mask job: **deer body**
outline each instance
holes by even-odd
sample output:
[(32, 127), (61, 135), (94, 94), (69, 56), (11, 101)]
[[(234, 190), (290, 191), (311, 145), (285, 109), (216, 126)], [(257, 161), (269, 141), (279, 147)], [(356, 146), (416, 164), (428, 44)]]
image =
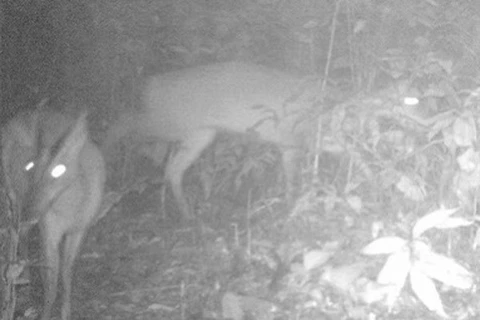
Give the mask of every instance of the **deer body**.
[(280, 148), (287, 181), (287, 193), (291, 194), (297, 158), (302, 145), (302, 120), (312, 103), (305, 95), (297, 96), (303, 79), (278, 71), (256, 65), (237, 62), (229, 62), (184, 69), (155, 76), (147, 80), (142, 96), (143, 110), (138, 114), (124, 114), (117, 123), (112, 126), (106, 142), (107, 147), (130, 132), (135, 131), (137, 135), (156, 138), (160, 141), (177, 141), (181, 143), (179, 150), (167, 165), (166, 176), (171, 186), (176, 200), (184, 216), (189, 217), (191, 211), (183, 194), (182, 180), (185, 172), (201, 154), (213, 141), (217, 133), (224, 131), (236, 133), (252, 134), (265, 141), (276, 144)]

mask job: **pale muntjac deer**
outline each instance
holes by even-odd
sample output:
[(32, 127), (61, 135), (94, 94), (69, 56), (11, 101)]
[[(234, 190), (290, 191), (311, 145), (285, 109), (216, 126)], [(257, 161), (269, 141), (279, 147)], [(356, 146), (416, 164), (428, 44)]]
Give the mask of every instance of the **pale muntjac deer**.
[(85, 234), (97, 216), (102, 199), (105, 180), (105, 167), (102, 154), (90, 139), (87, 127), (86, 112), (77, 117), (42, 109), (41, 111), (21, 112), (2, 127), (2, 164), (5, 182), (10, 197), (13, 201), (15, 210), (21, 215), (21, 220), (39, 224), (43, 245), (43, 256), (42, 275), (44, 286), (44, 302), (41, 320), (49, 320), (53, 304), (57, 296), (58, 278), (61, 273), (64, 293), (61, 314), (62, 320), (70, 319), (70, 303), (72, 268)]
[(183, 193), (182, 181), (185, 172), (201, 154), (213, 141), (217, 133), (222, 131), (253, 134), (264, 141), (274, 143), (280, 148), (287, 182), (287, 196), (292, 196), (298, 156), (302, 148), (302, 136), (309, 110), (312, 105), (312, 93), (302, 89), (304, 82), (301, 77), (296, 77), (279, 71), (256, 65), (237, 62), (228, 62), (185, 69), (158, 75), (147, 79), (142, 96), (142, 111), (136, 114), (122, 114), (120, 118), (110, 129), (105, 142), (106, 150), (123, 137), (133, 132), (138, 135), (165, 141), (177, 141), (181, 143), (180, 148), (167, 165), (166, 178), (170, 185), (181, 212), (186, 217), (191, 217), (191, 211)]

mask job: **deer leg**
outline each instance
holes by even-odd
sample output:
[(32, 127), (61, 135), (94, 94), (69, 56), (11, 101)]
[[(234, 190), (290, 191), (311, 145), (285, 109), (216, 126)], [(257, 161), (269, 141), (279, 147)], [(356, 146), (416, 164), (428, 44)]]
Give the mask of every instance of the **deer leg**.
[(66, 234), (65, 238), (63, 254), (62, 265), (62, 281), (63, 285), (64, 293), (61, 312), (62, 320), (66, 320), (70, 318), (71, 298), (71, 293), (72, 273), (75, 260), (81, 246), (84, 234), (86, 230), (81, 228), (80, 230), (69, 234)]
[(57, 231), (54, 224), (43, 222), (40, 227), (43, 241), (43, 256), (46, 266), (42, 273), (44, 293), (44, 300), (41, 320), (50, 320), (51, 311), (57, 295), (58, 285), (58, 279), (60, 264), (60, 256), (59, 245), (62, 239), (62, 233)]
[(166, 169), (166, 177), (171, 186), (173, 194), (178, 205), (183, 218), (189, 219), (193, 218), (187, 201), (184, 195), (182, 183), (185, 172), (201, 154), (214, 140), (216, 133), (215, 129), (203, 129), (205, 130), (198, 131), (193, 135), (182, 141), (181, 146), (177, 153), (169, 162)]

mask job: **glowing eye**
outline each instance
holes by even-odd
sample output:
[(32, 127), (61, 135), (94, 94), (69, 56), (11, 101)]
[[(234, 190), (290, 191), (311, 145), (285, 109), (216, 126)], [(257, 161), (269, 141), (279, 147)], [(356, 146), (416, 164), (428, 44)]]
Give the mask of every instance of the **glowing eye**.
[(30, 161), (30, 163), (29, 161), (25, 167), (25, 170), (28, 171), (30, 171), (35, 165), (33, 161)]
[(412, 106), (417, 105), (419, 103), (419, 99), (415, 97), (405, 97), (404, 99), (404, 103), (407, 105)]
[(57, 178), (63, 175), (66, 171), (66, 166), (62, 164), (61, 164), (54, 167), (51, 172), (51, 176), (54, 178)]

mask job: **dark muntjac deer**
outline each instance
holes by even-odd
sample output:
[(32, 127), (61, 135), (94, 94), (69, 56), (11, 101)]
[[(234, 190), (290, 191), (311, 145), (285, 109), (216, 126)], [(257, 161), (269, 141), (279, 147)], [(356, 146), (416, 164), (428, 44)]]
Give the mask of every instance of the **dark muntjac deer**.
[(76, 118), (62, 113), (41, 109), (43, 111), (21, 112), (2, 128), (2, 164), (5, 182), (9, 195), (14, 204), (14, 208), (21, 216), (21, 220), (39, 224), (43, 248), (42, 276), (44, 284), (44, 303), (41, 320), (49, 320), (53, 304), (57, 296), (58, 279), (61, 274), (64, 293), (61, 314), (62, 320), (70, 319), (70, 303), (72, 268), (85, 234), (97, 216), (102, 199), (105, 180), (105, 167), (102, 154), (89, 138), (85, 112)]
[(302, 148), (302, 135), (305, 124), (305, 116), (312, 104), (312, 96), (307, 97), (306, 89), (302, 91), (302, 78), (257, 65), (237, 62), (228, 62), (185, 69), (158, 75), (147, 79), (142, 96), (142, 111), (138, 114), (123, 114), (117, 122), (112, 125), (105, 142), (106, 151), (113, 144), (124, 136), (134, 132), (138, 135), (165, 141), (177, 141), (181, 143), (179, 150), (167, 164), (166, 179), (170, 184), (177, 203), (184, 217), (191, 217), (191, 211), (183, 193), (182, 182), (185, 172), (201, 154), (213, 141), (218, 132), (250, 133), (263, 140), (275, 144), (280, 148), (287, 182), (287, 195), (292, 195), (297, 158)]

